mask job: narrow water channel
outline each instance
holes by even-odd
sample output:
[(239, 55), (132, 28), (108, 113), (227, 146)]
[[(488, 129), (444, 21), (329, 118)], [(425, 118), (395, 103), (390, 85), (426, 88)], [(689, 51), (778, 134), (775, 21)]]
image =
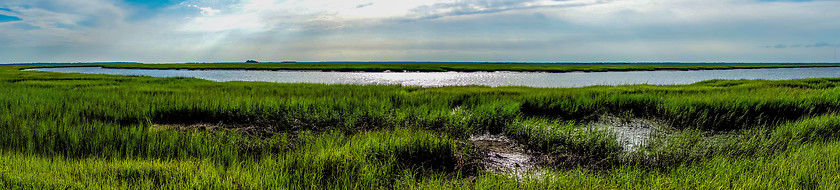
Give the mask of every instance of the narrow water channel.
[(192, 77), (216, 81), (262, 81), (284, 83), (362, 84), (378, 84), (431, 87), (436, 86), (462, 86), (466, 85), (497, 86), (561, 87), (578, 87), (600, 85), (607, 85), (650, 84), (655, 85), (688, 84), (711, 79), (753, 79), (780, 80), (810, 78), (840, 78), (840, 67), (787, 68), (713, 70), (679, 71), (640, 71), (618, 72), (581, 72), (559, 73), (527, 72), (333, 72), (311, 71), (270, 71), (248, 70), (166, 70), (144, 69), (112, 69), (97, 67), (67, 67), (65, 68), (39, 68), (27, 70), (73, 73), (128, 75), (135, 75), (159, 77)]

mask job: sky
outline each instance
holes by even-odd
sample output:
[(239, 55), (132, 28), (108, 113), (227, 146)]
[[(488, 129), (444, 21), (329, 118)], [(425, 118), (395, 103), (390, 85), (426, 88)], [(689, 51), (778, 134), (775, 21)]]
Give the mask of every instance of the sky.
[(837, 62), (840, 45), (840, 0), (408, 0), (90, 0), (1, 0), (0, 5), (0, 63), (130, 61), (153, 63), (186, 62), (242, 62), (249, 59), (264, 61), (438, 61), (575, 62)]

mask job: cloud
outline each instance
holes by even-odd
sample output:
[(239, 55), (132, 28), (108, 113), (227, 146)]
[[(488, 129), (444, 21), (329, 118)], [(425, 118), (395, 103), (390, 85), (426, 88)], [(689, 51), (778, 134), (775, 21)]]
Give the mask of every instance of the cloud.
[(816, 42), (818, 43), (806, 44), (794, 44), (790, 45), (786, 44), (778, 44), (774, 46), (763, 46), (761, 47), (770, 48), (814, 48), (833, 47), (840, 47), (840, 44), (834, 44), (826, 42)]
[(371, 2), (368, 3), (360, 4), (355, 7), (358, 8), (362, 8), (367, 7), (373, 5), (373, 3)]
[(200, 12), (202, 16), (212, 16), (222, 11), (221, 10), (215, 9), (214, 9), (211, 7), (200, 7), (196, 5), (187, 5), (190, 7), (196, 8), (200, 10), (202, 12)]
[(341, 60), (496, 61), (723, 61), (822, 62), (827, 58), (819, 48), (838, 47), (840, 22), (833, 21), (840, 15), (834, 8), (840, 6), (839, 1), (782, 2), (766, 2), (751, 0), (690, 0), (672, 1), (650, 0), (619, 1), (597, 0), (461, 0), (457, 1), (427, 0), (400, 1), (386, 0), (207, 0), (161, 1), (148, 5), (142, 3), (111, 0), (5, 0), (0, 3), (0, 14), (16, 17), (21, 20), (0, 23), (0, 62), (82, 61), (202, 62), (256, 60), (295, 60), (306, 61)]
[(443, 2), (427, 5), (417, 7), (411, 10), (411, 14), (414, 18), (425, 19), (432, 19), (450, 16), (494, 13), (514, 10), (543, 8), (548, 7), (559, 7), (580, 6), (604, 3), (606, 1), (586, 0), (463, 0), (465, 1), (447, 2)]
[(806, 47), (834, 47), (834, 45), (829, 43), (823, 42), (817, 42), (819, 43), (815, 43), (811, 45), (806, 45)]

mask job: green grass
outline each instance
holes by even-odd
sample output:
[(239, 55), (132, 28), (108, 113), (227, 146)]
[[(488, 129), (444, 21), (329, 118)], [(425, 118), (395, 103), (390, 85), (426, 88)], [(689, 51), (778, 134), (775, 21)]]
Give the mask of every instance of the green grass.
[[(542, 88), (473, 86), (425, 88), (419, 87), (265, 83), (261, 82), (215, 82), (191, 78), (164, 78), (20, 71), (24, 66), (0, 66), (0, 188), (99, 189), (123, 188), (256, 189), (418, 189), (441, 188), (466, 189), (542, 189), (573, 188), (622, 189), (635, 188), (656, 189), (737, 188), (752, 189), (785, 188), (829, 189), (840, 185), (840, 88), (840, 79), (808, 79), (777, 81), (753, 80), (711, 80), (688, 85), (653, 86), (647, 85), (546, 89)], [(470, 135), (489, 134), (506, 136), (547, 160), (538, 164), (547, 171), (521, 179), (482, 170), (480, 150), (468, 140)], [(586, 125), (603, 115), (646, 118), (664, 124), (641, 149), (627, 152), (617, 140), (617, 132)], [(188, 66), (198, 68), (289, 69), (290, 65), (313, 69), (311, 64), (260, 64), (250, 68), (240, 64), (149, 65), (160, 68)], [(514, 68), (520, 65), (487, 65), (487, 69)], [(347, 66), (326, 64), (322, 69), (327, 70)], [(373, 68), (378, 69), (394, 66), (384, 64)]]

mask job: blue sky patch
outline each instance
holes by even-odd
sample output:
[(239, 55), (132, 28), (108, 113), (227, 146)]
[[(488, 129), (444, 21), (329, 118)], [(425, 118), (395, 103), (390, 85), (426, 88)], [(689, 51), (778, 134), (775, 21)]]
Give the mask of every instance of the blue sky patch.
[(814, 0), (812, 0), (758, 0), (761, 2), (810, 2)]
[(135, 5), (143, 6), (152, 9), (161, 8), (177, 4), (182, 2), (185, 0), (125, 0), (125, 2)]
[(5, 15), (0, 14), (0, 22), (5, 22), (16, 21), (20, 21), (21, 19), (17, 17)]
[(135, 12), (127, 17), (127, 20), (132, 21), (144, 20), (145, 19), (153, 16), (162, 13), (161, 11), (167, 8), (178, 4), (186, 0), (123, 0), (130, 5), (128, 6), (138, 8), (134, 10)]
[(40, 27), (35, 26), (21, 22), (17, 22), (19, 23), (14, 23), (10, 25), (12, 26), (19, 29), (24, 30), (33, 30), (40, 29)]

